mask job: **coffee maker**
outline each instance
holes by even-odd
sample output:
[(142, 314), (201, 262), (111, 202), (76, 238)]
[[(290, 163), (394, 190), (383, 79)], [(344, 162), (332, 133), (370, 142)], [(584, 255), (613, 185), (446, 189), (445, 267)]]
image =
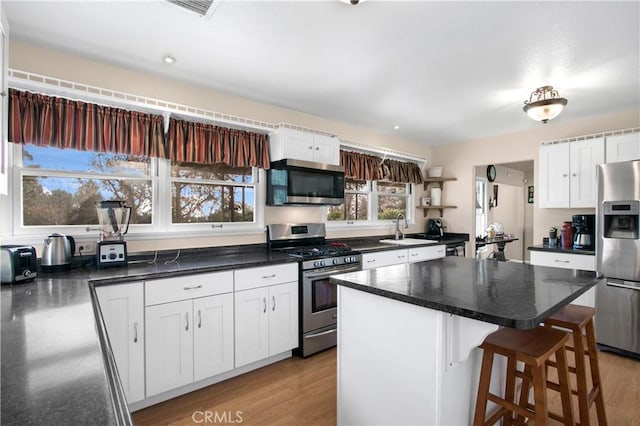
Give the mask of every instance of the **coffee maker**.
[(575, 249), (593, 250), (595, 247), (595, 214), (588, 214), (586, 215), (573, 215), (572, 220), (572, 225), (575, 229), (573, 247)]
[(427, 224), (427, 235), (432, 237), (434, 236), (438, 237), (442, 237), (444, 232), (443, 230), (444, 228), (443, 224), (441, 219), (428, 219)]

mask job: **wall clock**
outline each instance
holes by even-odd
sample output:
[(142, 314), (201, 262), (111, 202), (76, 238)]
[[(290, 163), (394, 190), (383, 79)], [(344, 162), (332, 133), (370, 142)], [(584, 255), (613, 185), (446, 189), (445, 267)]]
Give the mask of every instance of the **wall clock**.
[(489, 182), (494, 182), (496, 178), (496, 169), (494, 165), (489, 165), (488, 167), (487, 165), (487, 170), (486, 172), (487, 178)]

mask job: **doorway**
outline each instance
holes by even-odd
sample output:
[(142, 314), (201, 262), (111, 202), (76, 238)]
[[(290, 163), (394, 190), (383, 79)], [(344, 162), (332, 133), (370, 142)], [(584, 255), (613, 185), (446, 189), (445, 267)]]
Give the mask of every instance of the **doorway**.
[[(501, 226), (504, 233), (514, 235), (518, 240), (506, 244), (504, 253), (507, 260), (529, 263), (529, 252), (527, 248), (533, 244), (533, 182), (534, 164), (533, 160), (517, 162), (492, 164), (495, 169), (495, 180), (488, 179), (488, 164), (475, 166), (475, 189), (476, 198), (474, 220), (474, 228), (476, 232), (476, 238), (483, 238), (487, 236), (487, 228), (491, 225), (496, 224)], [(488, 245), (478, 251), (479, 257), (486, 258), (497, 248), (492, 245)]]

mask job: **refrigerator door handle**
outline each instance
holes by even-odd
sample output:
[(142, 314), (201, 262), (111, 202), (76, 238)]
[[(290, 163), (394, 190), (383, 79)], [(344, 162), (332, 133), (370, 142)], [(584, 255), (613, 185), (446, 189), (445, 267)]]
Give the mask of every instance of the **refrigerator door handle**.
[(640, 291), (640, 282), (627, 281), (623, 280), (614, 280), (609, 279), (605, 282), (609, 286), (616, 287), (633, 290), (638, 291)]

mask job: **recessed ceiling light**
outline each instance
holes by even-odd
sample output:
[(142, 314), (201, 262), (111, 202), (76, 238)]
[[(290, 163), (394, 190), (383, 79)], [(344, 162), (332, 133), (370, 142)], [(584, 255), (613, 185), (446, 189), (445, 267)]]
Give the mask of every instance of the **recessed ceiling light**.
[(176, 58), (172, 56), (168, 55), (167, 55), (163, 57), (163, 62), (167, 64), (173, 64), (177, 62)]
[(395, 130), (399, 130), (400, 126), (398, 125), (394, 125), (396, 126), (393, 126), (394, 131)]

